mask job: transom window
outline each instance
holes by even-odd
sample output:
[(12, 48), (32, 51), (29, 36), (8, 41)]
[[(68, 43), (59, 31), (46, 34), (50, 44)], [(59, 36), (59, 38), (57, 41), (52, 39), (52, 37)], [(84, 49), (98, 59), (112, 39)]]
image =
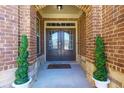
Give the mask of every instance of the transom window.
[(46, 26), (75, 26), (75, 23), (68, 23), (60, 22), (62, 23), (58, 22), (56, 23), (54, 22), (52, 23), (47, 23)]

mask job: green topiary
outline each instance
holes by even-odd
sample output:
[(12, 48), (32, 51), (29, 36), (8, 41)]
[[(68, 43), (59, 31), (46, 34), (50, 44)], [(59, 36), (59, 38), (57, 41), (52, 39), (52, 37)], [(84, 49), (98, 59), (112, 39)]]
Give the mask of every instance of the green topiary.
[(95, 57), (95, 62), (96, 70), (94, 71), (93, 76), (96, 80), (103, 81), (107, 81), (107, 76), (108, 78), (107, 73), (108, 73), (106, 67), (106, 57), (104, 52), (105, 50), (104, 44), (102, 38), (99, 36), (97, 36), (96, 39), (96, 44)]
[(29, 63), (28, 65), (28, 59), (27, 61), (28, 57), (29, 54), (27, 50), (28, 46), (28, 40), (26, 35), (22, 35), (21, 41), (19, 49), (19, 56), (18, 56), (16, 61), (17, 63), (18, 69), (16, 71), (15, 75), (16, 79), (15, 80), (15, 84), (19, 84), (17, 85), (22, 84), (26, 82), (29, 81), (28, 72), (28, 67)]

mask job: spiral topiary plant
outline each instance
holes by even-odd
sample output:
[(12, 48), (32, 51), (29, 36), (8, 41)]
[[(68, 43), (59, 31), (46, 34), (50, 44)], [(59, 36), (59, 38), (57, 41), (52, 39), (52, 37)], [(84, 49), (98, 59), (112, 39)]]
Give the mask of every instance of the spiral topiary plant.
[(19, 49), (19, 56), (18, 56), (16, 61), (17, 63), (18, 69), (16, 71), (15, 76), (16, 78), (14, 82), (16, 82), (14, 83), (19, 85), (20, 84), (27, 83), (25, 82), (29, 81), (28, 72), (28, 64), (29, 66), (28, 61), (27, 59), (29, 54), (27, 50), (28, 46), (28, 40), (26, 35), (22, 35), (21, 41)]
[(107, 76), (108, 78), (107, 73), (108, 73), (106, 67), (106, 57), (104, 52), (105, 50), (104, 44), (102, 38), (99, 36), (97, 36), (96, 39), (96, 44), (95, 57), (95, 62), (96, 70), (94, 71), (93, 76), (96, 80), (103, 81), (107, 81)]

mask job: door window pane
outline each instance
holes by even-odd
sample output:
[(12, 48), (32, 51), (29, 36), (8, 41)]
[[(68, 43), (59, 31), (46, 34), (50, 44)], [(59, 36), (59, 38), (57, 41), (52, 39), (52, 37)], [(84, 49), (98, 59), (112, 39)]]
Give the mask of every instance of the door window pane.
[(67, 32), (64, 32), (64, 49), (67, 50), (73, 50), (73, 39), (71, 33)]
[(50, 50), (53, 49), (57, 49), (58, 47), (58, 32), (54, 31), (49, 31), (48, 38), (49, 36), (48, 40), (49, 38), (48, 42), (48, 46)]
[(56, 32), (52, 33), (52, 47), (53, 49), (57, 49), (58, 47), (58, 34), (59, 33)]
[(64, 48), (65, 50), (69, 50), (69, 34), (65, 32), (64, 33)]

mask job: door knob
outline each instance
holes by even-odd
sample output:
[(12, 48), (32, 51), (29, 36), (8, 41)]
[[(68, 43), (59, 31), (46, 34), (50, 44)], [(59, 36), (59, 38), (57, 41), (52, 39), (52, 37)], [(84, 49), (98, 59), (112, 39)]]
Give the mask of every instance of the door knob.
[(61, 42), (59, 42), (59, 46), (61, 46)]

